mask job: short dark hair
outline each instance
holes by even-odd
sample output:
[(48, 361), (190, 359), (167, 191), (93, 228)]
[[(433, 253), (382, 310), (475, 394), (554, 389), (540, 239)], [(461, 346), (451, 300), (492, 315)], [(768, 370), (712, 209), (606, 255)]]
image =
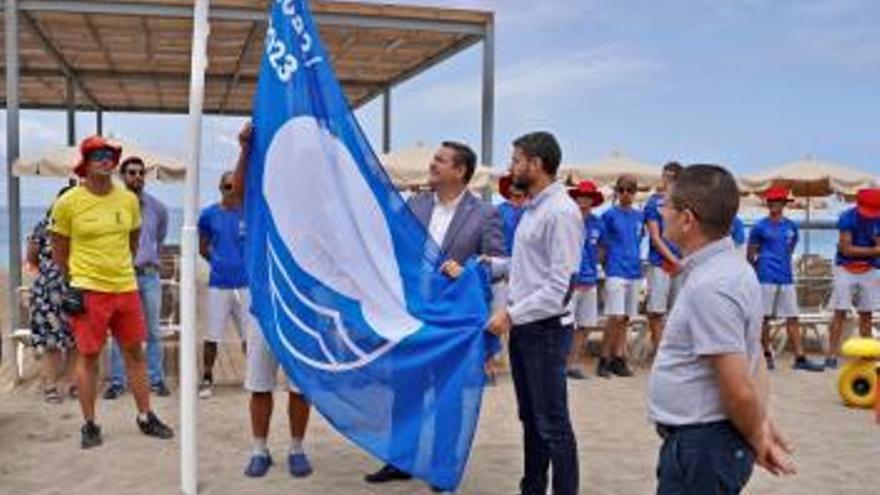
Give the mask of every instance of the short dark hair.
[(732, 222), (738, 211), (740, 200), (740, 193), (736, 181), (730, 172), (720, 165), (708, 164), (693, 164), (686, 167), (678, 174), (670, 192), (670, 200), (673, 206), (678, 209), (688, 209), (692, 211), (705, 235), (713, 239), (719, 239), (729, 234)]
[(227, 177), (232, 177), (233, 179), (235, 175), (235, 171), (229, 170), (227, 170), (222, 173), (220, 177), (220, 181), (219, 182), (222, 187), (223, 183)]
[(454, 159), (457, 165), (463, 165), (465, 168), (464, 183), (468, 184), (475, 173), (477, 157), (474, 151), (467, 145), (459, 142), (451, 141), (443, 141), (441, 144), (442, 147), (451, 148), (454, 152)]
[(134, 157), (129, 157), (124, 160), (120, 165), (119, 172), (120, 170), (120, 175), (124, 175), (129, 167), (134, 164), (138, 164), (145, 168), (145, 163), (141, 158), (133, 156)]
[(676, 161), (669, 161), (663, 166), (662, 171), (665, 173), (671, 173), (677, 176), (681, 172), (684, 167), (680, 163)]
[(638, 188), (638, 178), (634, 175), (625, 173), (618, 177), (615, 183), (615, 188), (618, 189), (622, 187), (629, 186), (636, 188)]
[(555, 137), (549, 132), (538, 131), (526, 134), (513, 141), (513, 146), (520, 149), (528, 158), (540, 158), (542, 162), (542, 168), (550, 177), (555, 177), (562, 159), (562, 151)]

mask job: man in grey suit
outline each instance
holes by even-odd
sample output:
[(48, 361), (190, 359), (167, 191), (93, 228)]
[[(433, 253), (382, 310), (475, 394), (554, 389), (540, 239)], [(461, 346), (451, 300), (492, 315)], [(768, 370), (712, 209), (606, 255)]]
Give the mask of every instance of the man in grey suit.
[[(418, 194), (409, 199), (408, 204), (416, 216), (428, 229), (432, 239), (438, 244), (446, 259), (439, 269), (450, 278), (456, 278), (461, 274), (463, 264), (471, 257), (478, 256), (501, 257), (505, 255), (502, 221), (494, 206), (483, 201), (467, 190), (467, 186), (474, 174), (476, 167), (476, 155), (468, 146), (457, 142), (445, 141), (435, 154), (429, 168), (429, 185), (433, 191)], [(411, 479), (410, 474), (388, 463), (378, 471), (365, 477), (366, 482), (377, 483)], [(444, 448), (441, 440), (435, 443), (435, 450)], [(404, 377), (398, 386), (406, 386), (405, 379), (416, 377)], [(439, 438), (444, 437), (438, 431), (435, 435)], [(447, 418), (456, 416), (452, 413)]]

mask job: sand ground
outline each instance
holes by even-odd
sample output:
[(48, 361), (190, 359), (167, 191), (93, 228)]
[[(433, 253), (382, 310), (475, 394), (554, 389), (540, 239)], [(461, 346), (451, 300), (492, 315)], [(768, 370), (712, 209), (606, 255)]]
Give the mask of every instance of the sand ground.
[[(12, 494), (113, 494), (148, 495), (177, 493), (179, 484), (179, 453), (177, 443), (144, 438), (134, 426), (134, 410), (130, 394), (115, 402), (100, 402), (99, 417), (105, 433), (105, 445), (86, 453), (78, 449), (79, 408), (73, 400), (54, 406), (43, 403), (35, 386), (3, 391), (0, 398), (0, 492)], [(283, 492), (311, 494), (402, 494), (431, 493), (421, 482), (404, 482), (373, 488), (360, 479), (379, 464), (345, 440), (315, 414), (305, 443), (316, 471), (308, 480), (292, 480), (283, 465), (287, 430), (283, 413), (274, 415), (270, 445), (278, 463), (263, 480), (246, 479), (241, 473), (250, 447), (246, 393), (236, 386), (220, 387), (214, 399), (199, 401), (200, 494), (266, 494)], [(757, 494), (843, 494), (876, 493), (876, 472), (880, 455), (880, 427), (873, 424), (870, 412), (843, 408), (836, 394), (833, 373), (811, 374), (784, 369), (773, 373), (773, 410), (779, 422), (798, 446), (796, 457), (800, 472), (795, 478), (777, 479), (757, 470), (746, 492)], [(646, 369), (633, 379), (594, 379), (570, 384), (571, 403), (578, 442), (583, 494), (644, 494), (653, 492), (656, 455), (659, 441), (645, 418)], [(507, 375), (501, 377), (498, 386), (487, 389), (477, 437), (460, 494), (515, 494), (521, 467), (520, 433), (511, 381)], [(175, 427), (178, 423), (178, 398), (154, 398), (155, 410)], [(278, 412), (284, 412), (284, 393), (276, 394)]]

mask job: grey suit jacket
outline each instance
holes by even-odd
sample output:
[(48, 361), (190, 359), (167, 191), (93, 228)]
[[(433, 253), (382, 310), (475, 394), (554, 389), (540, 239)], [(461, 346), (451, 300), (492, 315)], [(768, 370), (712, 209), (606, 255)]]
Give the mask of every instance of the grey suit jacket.
[[(450, 258), (463, 265), (471, 256), (486, 255), (496, 257), (505, 256), (503, 230), (501, 217), (494, 206), (481, 200), (467, 190), (458, 205), (444, 239), (436, 241), (441, 242), (441, 250)], [(434, 193), (424, 192), (410, 198), (408, 204), (421, 223), (427, 228), (430, 224), (435, 202)]]

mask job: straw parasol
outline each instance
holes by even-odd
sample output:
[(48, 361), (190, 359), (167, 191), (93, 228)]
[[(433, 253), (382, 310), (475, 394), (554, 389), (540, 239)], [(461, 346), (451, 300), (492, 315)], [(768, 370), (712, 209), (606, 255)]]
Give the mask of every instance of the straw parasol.
[(836, 193), (848, 195), (854, 194), (858, 189), (876, 186), (876, 180), (870, 174), (842, 165), (816, 159), (810, 156), (782, 165), (765, 172), (744, 177), (740, 181), (747, 190), (754, 192), (762, 192), (773, 186), (783, 186), (789, 188), (796, 197), (825, 197)]
[[(398, 189), (413, 189), (427, 187), (429, 175), (429, 166), (438, 147), (429, 146), (423, 143), (419, 143), (414, 146), (391, 152), (391, 153), (379, 155), (380, 160), (395, 185)], [(493, 169), (479, 164), (469, 185), (470, 189), (486, 189), (493, 180)]]
[[(30, 156), (23, 156), (13, 163), (13, 175), (20, 176), (73, 177), (73, 169), (80, 159), (79, 147), (66, 146), (46, 150)], [(122, 160), (134, 156), (138, 156), (145, 162), (148, 178), (157, 179), (163, 182), (174, 182), (184, 180), (186, 169), (184, 161), (146, 150), (132, 143), (114, 140), (112, 141), (122, 147)]]
[(657, 187), (661, 181), (662, 170), (660, 166), (639, 161), (619, 152), (614, 152), (599, 161), (561, 167), (559, 174), (562, 179), (572, 184), (589, 179), (602, 186), (613, 186), (619, 177), (624, 174), (633, 175), (637, 180), (640, 189), (651, 189)]

